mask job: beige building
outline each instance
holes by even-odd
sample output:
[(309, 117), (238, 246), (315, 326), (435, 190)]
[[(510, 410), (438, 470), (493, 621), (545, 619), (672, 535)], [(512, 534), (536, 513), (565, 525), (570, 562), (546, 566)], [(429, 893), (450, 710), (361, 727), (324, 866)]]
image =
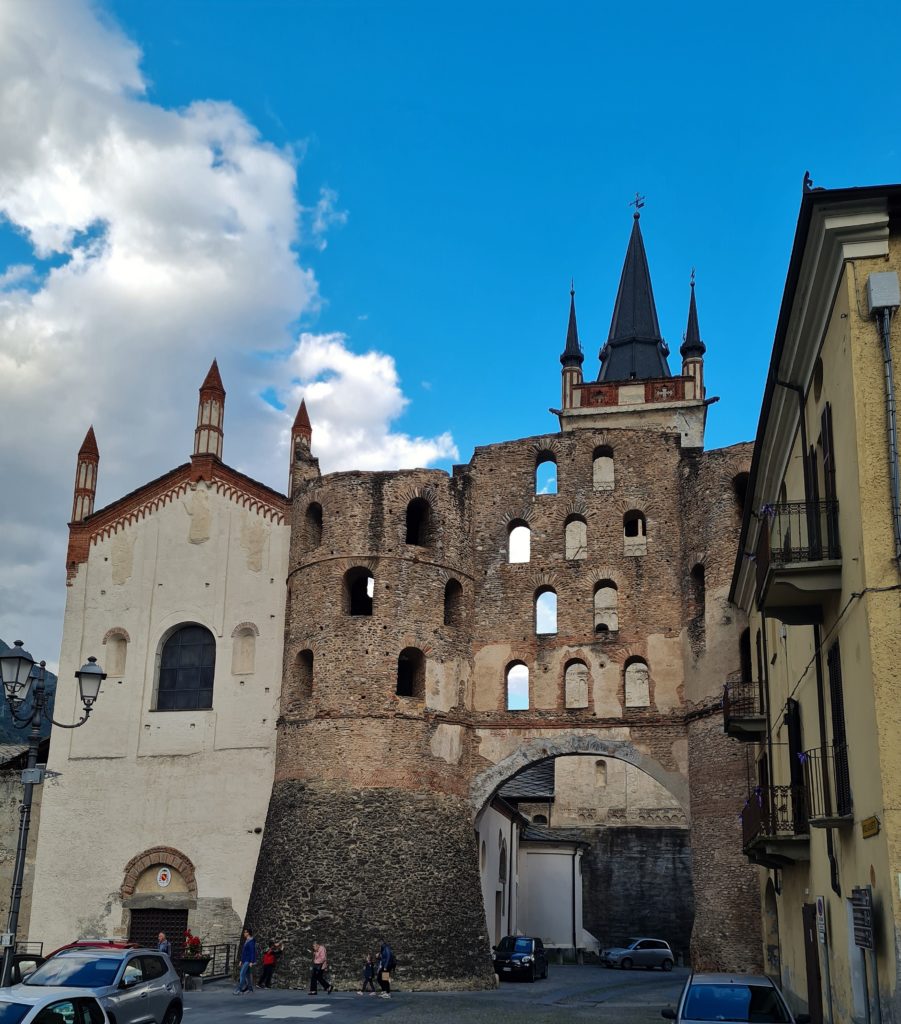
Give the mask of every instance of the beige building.
[(898, 388), (891, 384), (892, 371), (901, 361), (901, 330), (891, 319), (899, 304), (898, 273), (901, 268), (901, 186), (804, 192), (757, 434), (731, 596), (749, 615), (740, 674), (725, 684), (725, 731), (747, 741), (749, 790), (742, 812), (744, 853), (760, 867), (766, 962), (796, 1007), (808, 1009), (814, 1021), (901, 1020), (899, 924), (901, 920), (901, 750), (897, 674), (901, 656), (901, 517), (897, 439), (892, 425)]
[(215, 362), (202, 386), (192, 460), (101, 510), (93, 511), (99, 453), (91, 430), (79, 454), (68, 560), (68, 585), (57, 702), (62, 721), (78, 718), (74, 672), (89, 654), (95, 654), (108, 674), (89, 724), (77, 731), (54, 730), (48, 766), (61, 774), (43, 794), (30, 934), (51, 948), (83, 935), (124, 936), (146, 941), (165, 929), (177, 946), (187, 925), (207, 943), (234, 942), (241, 927), (260, 844), (274, 771), (275, 721), (280, 691), (288, 535), (285, 497), (229, 468), (221, 460), (224, 393)]

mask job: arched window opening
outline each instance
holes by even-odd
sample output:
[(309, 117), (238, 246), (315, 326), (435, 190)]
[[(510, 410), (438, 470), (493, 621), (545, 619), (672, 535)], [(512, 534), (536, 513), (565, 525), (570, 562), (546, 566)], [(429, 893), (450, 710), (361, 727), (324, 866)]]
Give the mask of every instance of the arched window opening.
[(584, 518), (574, 514), (566, 520), (565, 529), (565, 556), (567, 560), (583, 560), (587, 558), (587, 525)]
[(125, 673), (128, 639), (124, 631), (111, 631), (103, 642), (107, 649), (104, 659), (104, 666), (110, 678), (122, 677)]
[(566, 665), (564, 676), (564, 701), (566, 709), (583, 709), (589, 706), (589, 672), (588, 667), (582, 660), (573, 660)]
[(509, 563), (526, 563), (530, 561), (530, 529), (525, 523), (518, 521), (511, 524), (509, 531), (508, 558)]
[(749, 480), (749, 472), (741, 472), (732, 478), (732, 485), (738, 507), (739, 513), (743, 514), (747, 496), (747, 491)]
[(624, 554), (628, 556), (637, 556), (646, 554), (647, 539), (646, 534), (646, 522), (644, 514), (636, 509), (626, 512), (623, 518), (624, 546)]
[(425, 658), (423, 652), (419, 649), (410, 647), (403, 650), (398, 657), (396, 695), (403, 697), (408, 697), (423, 700), (425, 695)]
[(535, 476), (535, 494), (556, 494), (558, 489), (556, 460), (553, 454), (549, 452), (543, 452), (537, 457)]
[(557, 633), (557, 594), (551, 587), (543, 587), (536, 593), (535, 602), (535, 629), (537, 635), (551, 635)]
[(255, 663), (255, 645), (257, 630), (252, 625), (237, 627), (232, 636), (232, 675), (245, 675), (254, 673)]
[(427, 546), (431, 543), (431, 507), (428, 501), (423, 498), (415, 498), (409, 502), (406, 512), (406, 543), (410, 545)]
[(215, 638), (209, 630), (199, 624), (187, 624), (174, 630), (165, 641), (161, 649), (157, 691), (156, 710), (195, 710), (212, 708), (212, 703), (216, 648)]
[(458, 627), (462, 625), (463, 615), (463, 587), (456, 579), (449, 579), (445, 585), (444, 600), (444, 622), (445, 626)]
[(593, 457), (593, 487), (595, 491), (605, 491), (614, 489), (614, 469), (613, 450), (608, 446), (600, 446), (595, 449)]
[(618, 591), (615, 582), (611, 580), (602, 580), (596, 585), (594, 593), (594, 623), (595, 633), (600, 634), (618, 631)]
[(650, 703), (649, 669), (647, 663), (642, 658), (633, 658), (628, 660), (625, 667), (625, 707), (630, 708), (648, 707)]
[(698, 563), (691, 569), (690, 576), (690, 581), (692, 612), (691, 617), (703, 620), (705, 612), (705, 569), (703, 564)]
[(741, 633), (739, 639), (739, 649), (741, 676), (742, 681), (752, 681), (752, 661), (750, 629), (746, 627)]
[(323, 520), (323, 513), (321, 505), (317, 502), (311, 502), (308, 506), (305, 513), (305, 528), (307, 547), (314, 548), (320, 545), (322, 540)]
[(608, 780), (608, 768), (606, 760), (598, 760), (595, 764), (595, 779), (596, 785), (600, 788), (606, 787)]
[(344, 578), (345, 604), (345, 613), (353, 616), (371, 616), (373, 612), (374, 577), (369, 569), (362, 567), (355, 567), (347, 571)]
[(297, 694), (300, 699), (309, 700), (313, 693), (313, 678), (314, 655), (312, 650), (307, 649), (298, 652), (296, 660), (296, 684)]
[(506, 840), (502, 840), (501, 843), (499, 855), (499, 881), (503, 883), (507, 882), (507, 866), (508, 856)]
[(525, 664), (518, 662), (509, 666), (506, 673), (506, 702), (507, 710), (527, 710), (529, 706), (529, 670)]
[(548, 819), (546, 815), (542, 814), (535, 814), (532, 818), (532, 823), (538, 825), (542, 825), (546, 826), (548, 823)]

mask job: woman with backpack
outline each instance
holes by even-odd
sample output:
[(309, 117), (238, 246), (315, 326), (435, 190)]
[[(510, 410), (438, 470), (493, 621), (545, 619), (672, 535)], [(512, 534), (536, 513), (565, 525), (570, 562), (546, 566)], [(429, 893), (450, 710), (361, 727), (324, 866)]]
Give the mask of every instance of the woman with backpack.
[(390, 991), (390, 976), (396, 967), (396, 959), (390, 945), (382, 939), (380, 946), (378, 979), (381, 991), (378, 995), (382, 998), (391, 998)]

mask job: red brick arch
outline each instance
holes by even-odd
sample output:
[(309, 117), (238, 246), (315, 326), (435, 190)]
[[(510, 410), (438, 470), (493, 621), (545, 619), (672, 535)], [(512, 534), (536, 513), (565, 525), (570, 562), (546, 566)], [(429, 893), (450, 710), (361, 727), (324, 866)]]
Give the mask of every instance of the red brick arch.
[(133, 895), (138, 879), (143, 872), (154, 865), (162, 864), (178, 871), (184, 880), (191, 895), (197, 897), (197, 888), (194, 865), (188, 857), (174, 848), (162, 845), (149, 848), (131, 859), (125, 867), (124, 878), (120, 891), (121, 898), (125, 899)]

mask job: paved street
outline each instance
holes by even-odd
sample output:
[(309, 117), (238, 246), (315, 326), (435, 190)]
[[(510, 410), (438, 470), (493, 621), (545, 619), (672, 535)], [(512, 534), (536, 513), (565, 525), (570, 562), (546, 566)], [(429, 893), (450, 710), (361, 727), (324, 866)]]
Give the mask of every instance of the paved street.
[(234, 997), (231, 985), (223, 982), (208, 985), (202, 993), (186, 992), (185, 1024), (263, 1024), (267, 1021), (322, 1020), (324, 1024), (376, 1020), (392, 1024), (478, 1024), (485, 1021), (494, 1024), (566, 1024), (591, 1021), (595, 1024), (648, 1024), (661, 1021), (660, 1009), (676, 1000), (687, 972), (678, 969), (669, 974), (639, 971), (625, 972), (592, 966), (576, 967), (551, 966), (549, 980), (534, 983), (504, 983), (498, 990), (478, 993), (404, 993), (401, 983), (391, 1001), (336, 990), (331, 996), (310, 997), (299, 991), (271, 990)]

